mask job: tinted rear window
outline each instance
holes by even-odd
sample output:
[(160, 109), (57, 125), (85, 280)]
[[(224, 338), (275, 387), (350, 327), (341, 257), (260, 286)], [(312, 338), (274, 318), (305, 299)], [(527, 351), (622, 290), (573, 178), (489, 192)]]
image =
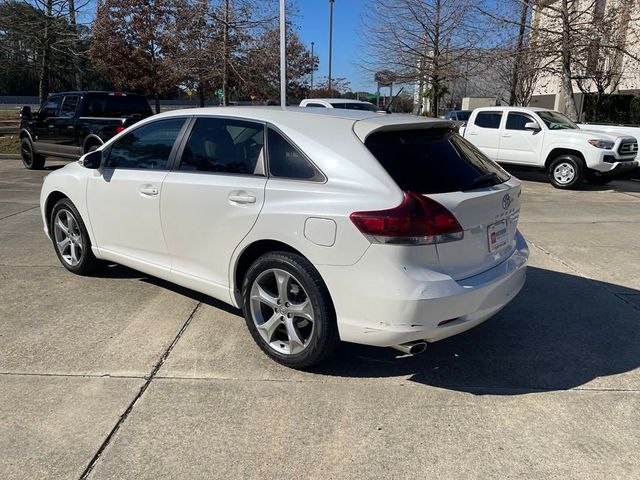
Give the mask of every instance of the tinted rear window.
[(143, 96), (135, 95), (108, 95), (110, 94), (98, 95), (93, 94), (85, 100), (84, 112), (84, 116), (115, 118), (128, 117), (134, 115), (138, 115), (144, 117), (152, 115), (151, 107)]
[[(402, 190), (425, 194), (443, 193), (462, 190), (470, 188), (475, 180), (484, 175), (495, 174), (497, 178), (494, 184), (501, 183), (509, 179), (509, 174), (488, 158), (474, 146), (450, 129), (428, 129), (380, 132), (374, 133), (367, 137), (365, 143), (367, 147)], [(492, 182), (481, 185), (486, 187)]]

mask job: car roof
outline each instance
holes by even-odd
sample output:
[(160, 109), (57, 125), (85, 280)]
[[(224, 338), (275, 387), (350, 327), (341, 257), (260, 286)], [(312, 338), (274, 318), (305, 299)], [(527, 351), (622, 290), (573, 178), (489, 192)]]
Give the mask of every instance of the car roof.
[(474, 109), (480, 111), (521, 111), (525, 112), (530, 111), (553, 111), (550, 109), (538, 107), (528, 107), (506, 106), (493, 106), (491, 107), (481, 107)]
[(239, 106), (231, 107), (210, 107), (174, 110), (155, 115), (151, 119), (167, 118), (177, 116), (219, 116), (260, 121), (271, 123), (277, 126), (289, 128), (293, 130), (303, 129), (321, 129), (324, 124), (342, 122), (351, 127), (356, 135), (363, 141), (370, 134), (374, 131), (424, 128), (437, 127), (449, 127), (454, 124), (447, 120), (421, 117), (405, 114), (390, 114), (359, 110), (327, 109), (311, 109), (304, 107)]
[(367, 104), (371, 104), (371, 102), (352, 99), (340, 98), (308, 98), (310, 99), (306, 99), (303, 101), (309, 102), (318, 101), (322, 101), (333, 104), (334, 103), (348, 103)]
[(53, 92), (49, 94), (49, 96), (60, 95), (79, 95), (98, 94), (102, 95), (125, 96), (142, 96), (144, 95), (133, 93), (128, 92), (112, 91), (64, 91), (60, 92)]

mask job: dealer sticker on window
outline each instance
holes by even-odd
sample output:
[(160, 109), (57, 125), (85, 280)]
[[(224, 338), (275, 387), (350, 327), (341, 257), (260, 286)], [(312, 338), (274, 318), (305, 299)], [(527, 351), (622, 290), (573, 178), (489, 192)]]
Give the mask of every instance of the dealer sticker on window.
[(499, 249), (504, 246), (508, 243), (508, 232), (506, 219), (488, 226), (487, 231), (488, 235), (489, 251), (492, 252)]

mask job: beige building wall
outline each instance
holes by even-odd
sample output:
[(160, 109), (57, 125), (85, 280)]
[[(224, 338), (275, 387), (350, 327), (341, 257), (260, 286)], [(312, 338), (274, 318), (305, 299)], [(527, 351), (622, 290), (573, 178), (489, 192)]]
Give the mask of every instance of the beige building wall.
[[(624, 55), (622, 61), (621, 70), (621, 78), (616, 92), (623, 93), (640, 93), (640, 62), (630, 57), (640, 58), (640, 39), (637, 35), (640, 31), (640, 0), (633, 0), (632, 9), (629, 16), (631, 23), (627, 25), (627, 46), (630, 56)], [(560, 76), (546, 71), (538, 79), (530, 105), (539, 107), (552, 108), (559, 111), (564, 111), (564, 98), (562, 92)], [(535, 7), (533, 21), (534, 32), (538, 26), (541, 32), (547, 30), (560, 31), (559, 18), (550, 12), (553, 5), (560, 2), (557, 0), (543, 0)], [(583, 95), (574, 81), (573, 91), (578, 111), (582, 110)], [(582, 0), (582, 4), (585, 9), (594, 5), (594, 0)], [(606, 8), (609, 8), (623, 0), (606, 0)], [(532, 41), (536, 40), (534, 35)], [(595, 91), (594, 87), (591, 91)]]

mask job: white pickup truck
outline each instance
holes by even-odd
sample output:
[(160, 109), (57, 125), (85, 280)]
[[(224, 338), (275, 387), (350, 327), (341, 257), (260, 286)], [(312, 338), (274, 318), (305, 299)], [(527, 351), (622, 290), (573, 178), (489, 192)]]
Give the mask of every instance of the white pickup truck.
[(460, 128), (460, 134), (492, 159), (500, 163), (542, 168), (547, 171), (550, 182), (557, 188), (566, 189), (574, 187), (584, 180), (594, 184), (604, 184), (624, 172), (630, 171), (638, 167), (638, 163), (635, 159), (638, 152), (638, 142), (635, 137), (624, 134), (587, 130), (588, 126), (579, 127), (561, 113), (549, 109), (516, 107), (486, 107), (475, 109), (472, 113), (467, 124)]

